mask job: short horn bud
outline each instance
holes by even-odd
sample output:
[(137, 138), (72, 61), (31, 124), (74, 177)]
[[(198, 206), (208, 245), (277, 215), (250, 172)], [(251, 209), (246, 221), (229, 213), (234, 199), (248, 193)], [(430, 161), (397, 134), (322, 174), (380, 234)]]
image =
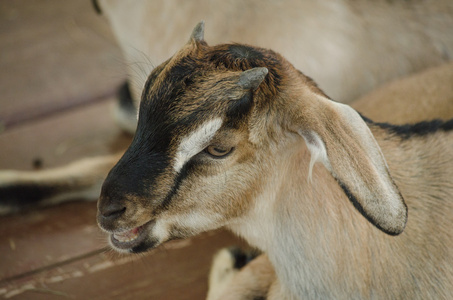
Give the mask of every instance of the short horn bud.
[(265, 77), (268, 73), (268, 69), (264, 67), (259, 67), (244, 71), (240, 76), (239, 78), (238, 85), (244, 88), (245, 89), (251, 89), (256, 90), (264, 79)]
[(204, 39), (204, 21), (200, 21), (195, 27), (192, 32), (190, 39), (190, 40), (199, 41), (203, 41)]

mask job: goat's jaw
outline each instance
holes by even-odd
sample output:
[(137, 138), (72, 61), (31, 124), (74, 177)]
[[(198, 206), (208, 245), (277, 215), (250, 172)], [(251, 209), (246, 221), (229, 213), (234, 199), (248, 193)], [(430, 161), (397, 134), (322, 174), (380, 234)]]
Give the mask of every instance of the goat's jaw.
[(129, 253), (136, 253), (143, 252), (156, 247), (161, 243), (158, 239), (153, 237), (152, 233), (155, 223), (154, 219), (141, 226), (133, 228), (126, 230), (121, 230), (109, 232), (109, 242), (113, 249), (120, 252)]

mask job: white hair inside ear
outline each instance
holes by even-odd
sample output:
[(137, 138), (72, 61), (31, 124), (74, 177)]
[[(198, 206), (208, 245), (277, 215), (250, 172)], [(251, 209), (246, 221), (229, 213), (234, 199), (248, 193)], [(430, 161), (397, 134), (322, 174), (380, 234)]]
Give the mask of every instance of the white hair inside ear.
[(299, 133), (304, 139), (307, 147), (310, 152), (311, 158), (310, 156), (309, 170), (307, 179), (311, 184), (312, 177), (312, 173), (313, 167), (316, 162), (321, 162), (331, 173), (332, 169), (327, 154), (326, 148), (324, 143), (318, 134), (312, 131), (302, 131), (302, 129)]

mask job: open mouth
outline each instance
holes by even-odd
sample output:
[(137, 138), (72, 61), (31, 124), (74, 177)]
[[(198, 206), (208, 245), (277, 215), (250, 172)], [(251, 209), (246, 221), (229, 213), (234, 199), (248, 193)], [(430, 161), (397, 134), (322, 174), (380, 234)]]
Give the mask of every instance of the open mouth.
[(139, 231), (140, 231), (142, 227), (138, 227), (131, 230), (125, 231), (123, 232), (113, 233), (113, 238), (119, 242), (122, 243), (126, 243), (136, 240), (139, 235)]
[(127, 230), (114, 232), (110, 234), (110, 239), (112, 246), (118, 249), (125, 250), (131, 250), (136, 247), (140, 245), (147, 239), (148, 235), (149, 229), (153, 224), (155, 222), (149, 222), (144, 225)]

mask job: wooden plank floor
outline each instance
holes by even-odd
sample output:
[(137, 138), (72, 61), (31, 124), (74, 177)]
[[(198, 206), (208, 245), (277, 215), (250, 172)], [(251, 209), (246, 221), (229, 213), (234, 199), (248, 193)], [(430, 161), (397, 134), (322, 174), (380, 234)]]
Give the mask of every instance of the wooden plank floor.
[[(125, 77), (121, 54), (104, 19), (96, 14), (88, 1), (28, 0), (14, 0), (0, 2), (0, 137), (0, 169), (13, 169), (30, 170), (38, 159), (46, 169), (83, 157), (113, 153), (127, 147), (131, 139), (116, 127), (109, 112), (114, 104), (116, 90)], [(189, 240), (173, 241), (144, 255), (120, 255), (110, 250), (103, 234), (98, 228), (95, 221), (96, 207), (95, 202), (74, 202), (53, 207), (0, 218), (0, 297), (7, 299), (203, 299), (206, 293), (208, 272), (213, 253), (222, 247), (241, 242), (226, 231), (210, 232)]]

